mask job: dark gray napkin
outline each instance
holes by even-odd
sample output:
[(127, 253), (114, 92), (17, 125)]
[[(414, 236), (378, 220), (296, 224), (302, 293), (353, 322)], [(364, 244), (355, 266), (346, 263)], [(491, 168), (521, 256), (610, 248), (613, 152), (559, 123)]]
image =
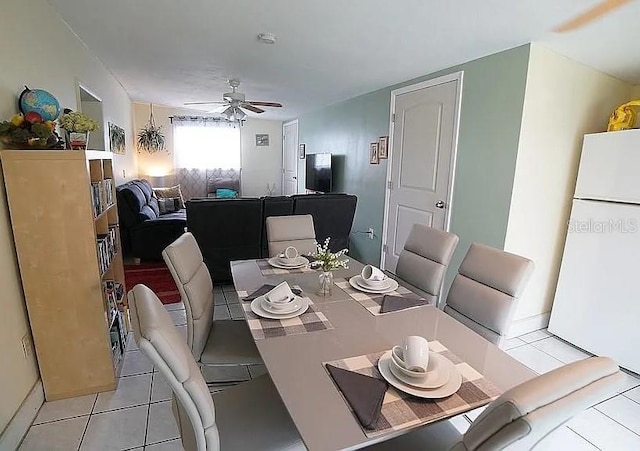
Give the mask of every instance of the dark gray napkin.
[(386, 393), (388, 386), (386, 381), (364, 375), (354, 372), (346, 370), (327, 364), (327, 370), (349, 404), (363, 427), (370, 429), (374, 429), (379, 418), (385, 393)]
[[(243, 299), (243, 301), (252, 301), (256, 298), (264, 295), (273, 289), (276, 285), (265, 284), (257, 290), (252, 293)], [(292, 287), (291, 289), (294, 294), (298, 296), (302, 296), (302, 290), (296, 287)]]
[(390, 295), (385, 295), (382, 302), (381, 307), (380, 313), (385, 313), (397, 311), (412, 307), (420, 306), (425, 305), (429, 305), (428, 301), (422, 298), (415, 296), (404, 297), (400, 296)]

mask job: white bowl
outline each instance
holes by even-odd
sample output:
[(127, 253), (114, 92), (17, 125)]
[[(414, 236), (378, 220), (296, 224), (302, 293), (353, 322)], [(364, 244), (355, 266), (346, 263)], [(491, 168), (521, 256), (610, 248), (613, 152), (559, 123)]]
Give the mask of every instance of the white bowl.
[(386, 286), (387, 282), (388, 279), (386, 277), (382, 280), (365, 279), (361, 277), (360, 281), (361, 280), (362, 284), (368, 287), (375, 289), (381, 288), (385, 286)]
[(403, 374), (409, 377), (414, 378), (423, 378), (427, 376), (427, 372), (419, 371), (413, 371), (408, 369), (404, 367), (396, 354), (392, 350), (391, 355), (391, 364), (396, 368)]

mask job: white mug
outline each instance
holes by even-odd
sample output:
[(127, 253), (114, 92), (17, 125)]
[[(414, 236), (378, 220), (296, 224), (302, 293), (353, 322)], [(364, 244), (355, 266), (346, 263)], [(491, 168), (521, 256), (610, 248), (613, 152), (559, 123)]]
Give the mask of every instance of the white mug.
[(381, 270), (374, 266), (370, 265), (367, 265), (362, 269), (361, 276), (365, 281), (381, 281), (385, 279), (385, 274)]
[(272, 304), (279, 304), (291, 302), (294, 298), (294, 295), (286, 281), (281, 283), (275, 287), (265, 295), (265, 299)]
[(298, 257), (299, 255), (298, 250), (293, 246), (289, 246), (284, 250), (284, 254), (285, 258), (290, 259), (294, 259)]
[(429, 343), (425, 338), (418, 336), (409, 336), (404, 339), (400, 348), (402, 351), (402, 357), (406, 369), (412, 371), (419, 371), (426, 372), (428, 367), (429, 359)]

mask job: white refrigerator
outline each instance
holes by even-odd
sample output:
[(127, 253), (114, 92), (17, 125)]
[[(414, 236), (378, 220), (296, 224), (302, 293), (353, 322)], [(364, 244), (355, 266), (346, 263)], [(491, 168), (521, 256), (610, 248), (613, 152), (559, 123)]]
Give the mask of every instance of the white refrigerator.
[(585, 136), (579, 171), (562, 263), (549, 326), (551, 332), (565, 340), (594, 354), (613, 358), (624, 368), (640, 374), (640, 129), (618, 132), (604, 133)]

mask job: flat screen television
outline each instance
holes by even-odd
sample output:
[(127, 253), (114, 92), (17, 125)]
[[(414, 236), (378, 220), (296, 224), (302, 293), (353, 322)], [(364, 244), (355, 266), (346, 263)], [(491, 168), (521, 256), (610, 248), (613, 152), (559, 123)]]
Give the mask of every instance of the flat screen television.
[(320, 192), (327, 193), (332, 191), (332, 155), (329, 153), (319, 153), (317, 154), (307, 154), (306, 159), (306, 189)]

